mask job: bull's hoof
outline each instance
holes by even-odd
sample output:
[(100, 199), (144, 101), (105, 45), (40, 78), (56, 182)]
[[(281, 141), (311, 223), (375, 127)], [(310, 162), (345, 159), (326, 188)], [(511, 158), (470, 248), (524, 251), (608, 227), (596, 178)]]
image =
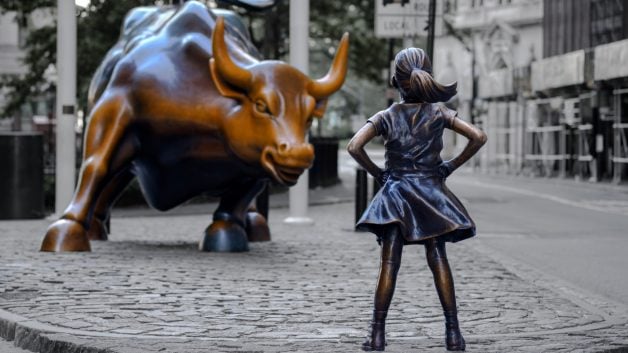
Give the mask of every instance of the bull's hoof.
[(87, 232), (87, 236), (89, 240), (105, 241), (108, 240), (108, 231), (104, 223), (98, 217), (93, 217), (90, 226), (89, 230)]
[(41, 246), (41, 251), (59, 252), (64, 251), (91, 251), (90, 243), (87, 237), (87, 232), (81, 224), (73, 220), (61, 219), (52, 224), (47, 231)]
[(232, 222), (221, 220), (215, 220), (205, 231), (205, 235), (199, 246), (200, 251), (223, 252), (244, 252), (249, 250), (247, 236), (245, 230), (239, 225)]
[(246, 216), (246, 229), (249, 242), (262, 242), (271, 240), (269, 227), (265, 218), (260, 213), (254, 212), (248, 212)]

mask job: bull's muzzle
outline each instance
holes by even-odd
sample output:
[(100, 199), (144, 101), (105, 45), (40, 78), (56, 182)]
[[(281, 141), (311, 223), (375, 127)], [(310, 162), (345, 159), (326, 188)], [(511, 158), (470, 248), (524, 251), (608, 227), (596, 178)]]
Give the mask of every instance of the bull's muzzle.
[(290, 186), (295, 185), (300, 175), (311, 166), (314, 159), (314, 150), (312, 145), (308, 143), (295, 146), (291, 146), (287, 144), (282, 144), (277, 147), (268, 146), (264, 148), (261, 158), (261, 163), (264, 169), (278, 182), (284, 185)]

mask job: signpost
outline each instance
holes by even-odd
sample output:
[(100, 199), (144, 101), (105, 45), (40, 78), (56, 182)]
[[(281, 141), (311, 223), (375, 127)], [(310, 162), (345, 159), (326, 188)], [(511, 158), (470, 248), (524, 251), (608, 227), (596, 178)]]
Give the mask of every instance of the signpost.
[(427, 36), (431, 0), (376, 0), (375, 19), (375, 36), (381, 38), (398, 38), (420, 36)]
[[(392, 74), (392, 64), (394, 52), (394, 38), (404, 38), (403, 47), (413, 47), (412, 38), (420, 36), (427, 37), (427, 41), (426, 52), (433, 62), (433, 45), (435, 33), (436, 19), (436, 0), (375, 0), (375, 36), (379, 38), (389, 38), (389, 60), (390, 64), (389, 78)], [(389, 105), (392, 105), (394, 94), (388, 98)]]
[[(427, 37), (427, 42), (426, 51), (433, 63), (433, 44), (437, 25), (442, 24), (442, 21), (437, 22), (437, 4), (436, 0), (375, 0), (375, 36), (379, 38), (389, 38), (391, 42), (396, 38), (404, 38), (403, 46), (408, 47), (412, 46), (412, 38), (418, 36)], [(442, 5), (438, 7), (442, 11)]]

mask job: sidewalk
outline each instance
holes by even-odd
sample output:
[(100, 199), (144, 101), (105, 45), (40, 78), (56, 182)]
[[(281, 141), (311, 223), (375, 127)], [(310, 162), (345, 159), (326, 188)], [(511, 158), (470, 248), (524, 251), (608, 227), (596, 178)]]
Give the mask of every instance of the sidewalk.
[[(4, 241), (0, 253), (0, 336), (20, 347), (40, 352), (357, 352), (367, 330), (379, 258), (378, 247), (372, 235), (353, 232), (352, 187), (339, 187), (310, 192), (312, 202), (319, 204), (310, 208), (314, 226), (292, 226), (281, 223), (287, 215), (285, 195), (272, 196), (270, 220), (273, 240), (267, 243), (253, 243), (250, 252), (242, 254), (200, 253), (196, 246), (210, 219), (211, 205), (191, 205), (155, 218), (150, 211), (117, 211), (112, 222), (113, 233), (109, 242), (93, 242), (93, 253), (41, 253), (37, 251), (48, 221), (0, 221), (0, 232)], [(456, 283), (461, 323), (469, 352), (628, 352), (628, 332), (628, 311), (626, 307), (586, 293), (510, 259), (490, 251), (473, 239), (447, 247)], [(440, 307), (421, 247), (406, 247), (388, 325), (388, 352), (444, 352), (444, 325)]]

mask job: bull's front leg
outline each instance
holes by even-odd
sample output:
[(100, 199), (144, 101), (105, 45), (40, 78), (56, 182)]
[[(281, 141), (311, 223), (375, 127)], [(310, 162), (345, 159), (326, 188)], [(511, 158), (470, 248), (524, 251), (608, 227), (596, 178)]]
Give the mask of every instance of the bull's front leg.
[(251, 204), (257, 195), (261, 193), (266, 185), (267, 181), (262, 179), (256, 180), (251, 180), (236, 186), (222, 196), (219, 206), (214, 214), (213, 223), (205, 230), (205, 234), (203, 239), (199, 245), (199, 249), (203, 251), (226, 252), (241, 252), (249, 250), (248, 241), (258, 241), (271, 240), (265, 218), (251, 208)]
[(131, 113), (128, 108), (128, 104), (125, 97), (119, 96), (112, 96), (102, 102), (95, 108), (86, 132), (84, 157), (78, 185), (70, 203), (59, 220), (53, 223), (48, 229), (41, 245), (41, 251), (91, 251), (88, 235), (94, 212), (95, 207), (101, 193), (115, 176), (125, 169), (135, 153), (135, 149), (130, 140), (124, 138), (128, 131)]

